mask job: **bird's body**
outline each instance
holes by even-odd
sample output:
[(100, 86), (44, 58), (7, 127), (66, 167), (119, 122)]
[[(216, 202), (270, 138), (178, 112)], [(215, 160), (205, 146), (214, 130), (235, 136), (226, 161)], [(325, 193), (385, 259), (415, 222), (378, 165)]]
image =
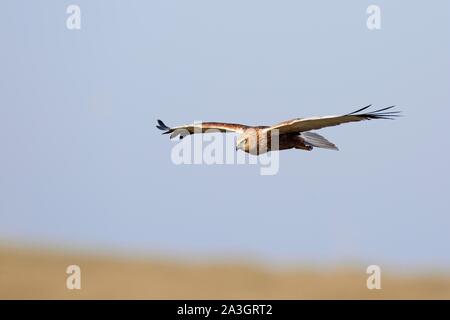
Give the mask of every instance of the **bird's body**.
[(162, 134), (171, 134), (169, 138), (174, 138), (180, 135), (180, 140), (187, 135), (198, 133), (223, 132), (234, 132), (238, 133), (236, 150), (240, 149), (250, 154), (257, 155), (271, 151), (291, 149), (298, 149), (310, 151), (315, 147), (329, 149), (338, 150), (336, 146), (325, 138), (311, 131), (331, 126), (335, 126), (343, 123), (374, 119), (392, 119), (398, 116), (399, 111), (387, 111), (394, 106), (381, 109), (368, 113), (359, 113), (370, 107), (370, 105), (353, 112), (346, 115), (291, 119), (272, 126), (250, 126), (230, 123), (212, 122), (206, 122), (170, 128), (165, 125), (161, 120), (158, 120), (157, 128), (166, 132)]
[(255, 155), (263, 154), (264, 152), (275, 151), (291, 149), (296, 148), (294, 149), (312, 150), (312, 146), (307, 144), (300, 134), (296, 133), (287, 133), (279, 135), (275, 133), (273, 134), (267, 129), (271, 127), (249, 127), (240, 135), (238, 137), (237, 149), (241, 149), (245, 152)]

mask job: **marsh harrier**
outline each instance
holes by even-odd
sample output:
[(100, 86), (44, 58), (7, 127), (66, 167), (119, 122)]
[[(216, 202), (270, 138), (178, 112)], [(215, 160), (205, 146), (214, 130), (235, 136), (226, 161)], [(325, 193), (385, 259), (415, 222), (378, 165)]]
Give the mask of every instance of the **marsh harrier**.
[[(250, 126), (239, 124), (215, 122), (209, 122), (197, 123), (175, 127), (168, 127), (159, 119), (157, 128), (164, 131), (163, 134), (170, 134), (170, 138), (174, 138), (178, 136), (182, 139), (187, 135), (198, 133), (221, 132), (234, 132), (239, 134), (237, 141), (236, 150), (240, 149), (251, 154), (258, 155), (268, 151), (292, 149), (300, 149), (310, 151), (315, 147), (335, 150), (339, 150), (335, 145), (322, 136), (311, 131), (327, 127), (339, 125), (345, 123), (376, 119), (393, 119), (399, 115), (400, 111), (390, 111), (394, 106), (384, 108), (370, 112), (363, 112), (371, 106), (370, 105), (353, 112), (342, 115), (302, 118), (291, 119), (271, 126)], [(275, 138), (277, 143), (273, 143)]]

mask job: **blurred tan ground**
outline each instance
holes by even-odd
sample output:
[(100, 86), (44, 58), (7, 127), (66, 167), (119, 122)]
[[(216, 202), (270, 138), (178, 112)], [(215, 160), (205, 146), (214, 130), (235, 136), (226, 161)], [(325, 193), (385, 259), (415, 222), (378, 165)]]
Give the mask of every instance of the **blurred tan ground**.
[[(367, 290), (366, 285), (366, 276), (364, 268), (350, 270), (341, 268), (337, 271), (315, 270), (311, 268), (295, 268), (276, 270), (248, 264), (202, 263), (187, 263), (153, 260), (100, 257), (89, 255), (61, 254), (57, 252), (6, 248), (0, 246), (0, 299), (7, 299), (234, 299), (381, 299), (450, 299), (450, 277), (442, 275), (422, 275), (396, 276), (382, 273), (382, 290)], [(66, 290), (66, 267), (73, 264), (79, 265), (81, 269), (82, 290)]]

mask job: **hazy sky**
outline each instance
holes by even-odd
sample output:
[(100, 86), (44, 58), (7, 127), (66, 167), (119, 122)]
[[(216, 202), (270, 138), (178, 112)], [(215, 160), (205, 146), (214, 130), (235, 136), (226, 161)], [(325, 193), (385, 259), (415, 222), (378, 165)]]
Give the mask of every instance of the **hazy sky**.
[[(450, 2), (404, 1), (196, 1), (9, 1), (2, 1), (0, 19), (0, 238), (5, 241), (99, 249), (207, 257), (240, 256), (271, 262), (317, 262), (325, 264), (346, 261), (405, 266), (450, 266), (449, 144), (450, 108)], [(320, 132), (339, 146), (340, 151), (316, 150), (312, 152), (290, 151), (280, 153), (280, 171), (275, 176), (260, 176), (258, 165), (174, 165), (170, 157), (173, 144), (154, 127), (157, 118), (172, 126), (199, 120), (262, 124), (270, 124), (294, 117), (346, 113), (371, 103), (380, 108), (394, 104), (406, 115), (397, 121), (374, 121), (324, 129)], [(381, 30), (370, 31), (366, 26), (366, 8), (372, 3), (381, 7)], [(81, 30), (66, 29), (67, 5), (78, 4), (81, 9)]]

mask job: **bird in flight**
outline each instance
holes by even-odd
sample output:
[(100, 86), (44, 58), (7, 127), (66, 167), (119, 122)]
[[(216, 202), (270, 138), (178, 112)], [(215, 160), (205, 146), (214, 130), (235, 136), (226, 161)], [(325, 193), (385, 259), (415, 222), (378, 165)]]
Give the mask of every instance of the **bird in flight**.
[[(281, 122), (272, 126), (251, 126), (231, 123), (209, 122), (197, 123), (175, 127), (168, 127), (159, 119), (157, 128), (163, 131), (163, 134), (170, 134), (171, 139), (179, 136), (181, 139), (188, 135), (198, 133), (223, 132), (234, 132), (238, 134), (236, 150), (240, 149), (250, 154), (257, 155), (270, 151), (293, 149), (298, 149), (310, 151), (315, 147), (335, 150), (339, 150), (334, 144), (322, 136), (311, 131), (327, 127), (339, 125), (345, 123), (376, 119), (393, 119), (399, 115), (400, 111), (392, 111), (392, 106), (369, 112), (366, 111), (371, 105), (347, 114), (341, 115), (303, 118), (297, 118)], [(274, 142), (276, 138), (277, 143)]]

